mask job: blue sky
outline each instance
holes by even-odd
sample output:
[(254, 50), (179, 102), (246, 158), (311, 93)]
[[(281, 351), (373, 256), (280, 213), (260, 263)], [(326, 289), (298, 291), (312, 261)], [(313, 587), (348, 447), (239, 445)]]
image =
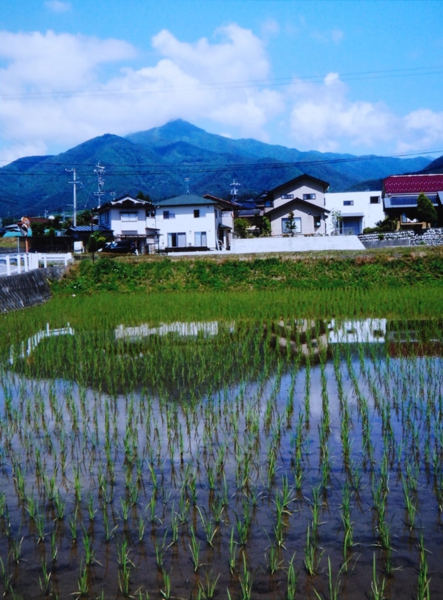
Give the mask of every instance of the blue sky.
[(248, 137), (304, 150), (316, 150), (358, 154), (394, 155), (432, 152), (443, 155), (443, 13), (440, 0), (316, 0), (106, 0), (3, 0), (0, 18), (0, 166), (22, 156), (58, 153), (105, 132), (123, 135), (161, 125), (172, 119), (183, 118), (209, 131), (235, 138)]

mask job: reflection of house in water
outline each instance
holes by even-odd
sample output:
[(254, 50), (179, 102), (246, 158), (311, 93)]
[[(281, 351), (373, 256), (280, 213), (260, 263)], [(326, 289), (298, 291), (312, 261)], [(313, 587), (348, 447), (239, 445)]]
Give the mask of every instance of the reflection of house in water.
[[(304, 356), (315, 356), (327, 349), (328, 343), (326, 329), (326, 323), (322, 320), (296, 319), (284, 320), (282, 317), (276, 324), (272, 322), (271, 329), (271, 344), (283, 350), (290, 348), (291, 354), (301, 354)], [(265, 334), (267, 330), (267, 326), (265, 326)]]
[(359, 343), (384, 343), (386, 338), (387, 320), (379, 318), (369, 318), (360, 320), (346, 320), (344, 321), (333, 319), (328, 323), (328, 340), (330, 344), (335, 344), (340, 343), (344, 344)]
[(74, 335), (74, 329), (68, 325), (65, 328), (51, 329), (48, 322), (45, 330), (39, 331), (25, 342), (21, 342), (20, 349), (17, 353), (14, 346), (11, 346), (9, 364), (13, 364), (15, 359), (23, 359), (30, 356), (31, 354), (42, 340), (48, 338), (63, 335)]
[(387, 319), (338, 320), (334, 319), (329, 321), (304, 319), (286, 320), (281, 319), (278, 323), (271, 325), (271, 343), (277, 347), (284, 349), (290, 347), (291, 353), (306, 356), (317, 356), (319, 352), (326, 351), (331, 344), (376, 343), (384, 343), (386, 339)]
[[(156, 335), (163, 336), (169, 334), (174, 334), (185, 337), (196, 336), (200, 334), (204, 336), (213, 336), (219, 334), (219, 324), (216, 320), (211, 322), (178, 322), (166, 324), (162, 324), (157, 327), (151, 327), (147, 324), (143, 324), (139, 326), (129, 327), (122, 325), (118, 326), (115, 330), (115, 338), (118, 340), (123, 339), (133, 341), (146, 337)], [(229, 330), (233, 330), (232, 324)]]

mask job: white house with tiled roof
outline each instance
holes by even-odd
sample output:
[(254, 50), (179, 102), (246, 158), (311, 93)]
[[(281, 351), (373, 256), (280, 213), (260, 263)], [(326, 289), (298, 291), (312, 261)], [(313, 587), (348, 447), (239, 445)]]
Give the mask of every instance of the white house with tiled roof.
[(156, 215), (156, 224), (160, 232), (159, 250), (171, 251), (207, 249), (214, 250), (225, 246), (227, 226), (223, 221), (223, 203), (208, 197), (204, 198), (193, 194), (184, 194), (176, 197), (160, 201), (155, 203)]
[(158, 245), (158, 230), (156, 226), (155, 209), (152, 203), (126, 195), (106, 203), (95, 209), (99, 216), (99, 226), (101, 230), (105, 230), (112, 234), (114, 238), (120, 240), (124, 239), (134, 243), (136, 247), (140, 252), (144, 253), (149, 247), (153, 249)]

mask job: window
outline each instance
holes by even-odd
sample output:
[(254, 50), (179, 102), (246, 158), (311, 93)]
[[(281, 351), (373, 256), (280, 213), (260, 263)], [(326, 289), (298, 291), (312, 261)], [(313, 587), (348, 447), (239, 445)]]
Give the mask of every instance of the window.
[(379, 204), (380, 202), (380, 197), (378, 196), (371, 196), (370, 199), (370, 204)]
[(311, 200), (316, 199), (316, 193), (305, 193), (307, 194), (303, 194), (303, 200)]
[(193, 214), (194, 212), (194, 218), (199, 218), (200, 216), (200, 210), (198, 209), (194, 209)]
[(120, 216), (122, 222), (134, 222), (138, 220), (138, 212), (122, 212), (121, 211)]
[(292, 199), (294, 198), (294, 194), (282, 194), (281, 197), (283, 199)]
[(171, 219), (175, 218), (175, 213), (171, 211), (167, 210), (164, 210), (163, 213), (163, 218), (166, 219)]
[(168, 247), (186, 247), (186, 233), (168, 233)]
[(344, 206), (352, 206), (354, 205), (354, 201), (352, 200), (344, 200), (343, 203)]
[(207, 245), (207, 236), (206, 232), (195, 232), (195, 246), (198, 247), (206, 247)]
[(282, 234), (290, 234), (301, 233), (301, 217), (295, 218), (282, 218)]

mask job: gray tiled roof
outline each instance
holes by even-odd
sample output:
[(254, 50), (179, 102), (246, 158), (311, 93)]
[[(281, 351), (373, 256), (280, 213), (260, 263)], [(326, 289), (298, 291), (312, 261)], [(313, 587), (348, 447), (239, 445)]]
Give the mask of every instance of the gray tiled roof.
[(156, 202), (155, 205), (160, 207), (179, 206), (209, 205), (215, 205), (218, 203), (213, 200), (192, 194), (185, 194)]

